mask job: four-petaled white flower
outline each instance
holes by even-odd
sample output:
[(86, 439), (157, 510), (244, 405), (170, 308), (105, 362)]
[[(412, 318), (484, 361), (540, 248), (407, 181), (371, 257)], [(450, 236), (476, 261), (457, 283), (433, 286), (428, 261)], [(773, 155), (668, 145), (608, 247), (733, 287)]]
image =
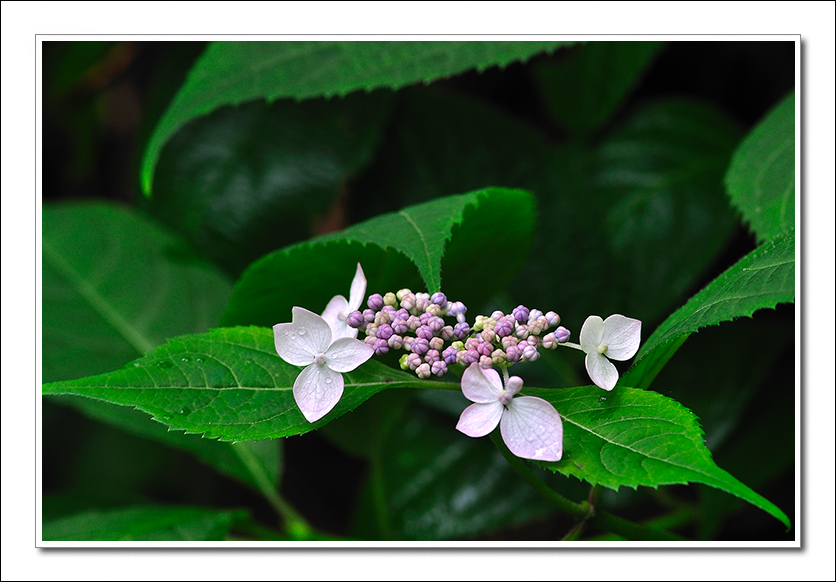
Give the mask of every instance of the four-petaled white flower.
[(589, 376), (596, 385), (608, 391), (614, 388), (618, 379), (618, 372), (615, 366), (607, 358), (622, 361), (633, 357), (636, 353), (640, 344), (641, 326), (641, 321), (618, 314), (610, 315), (606, 320), (594, 315), (588, 317), (582, 327), (580, 334), (580, 346), (586, 354), (585, 363)]
[(322, 318), (327, 322), (331, 329), (334, 340), (345, 337), (356, 338), (358, 334), (358, 329), (350, 327), (346, 321), (347, 316), (352, 312), (360, 308), (366, 288), (367, 282), (360, 264), (358, 262), (356, 273), (350, 288), (350, 297), (348, 301), (341, 295), (335, 296), (330, 300), (322, 314)]
[(292, 307), (292, 323), (277, 324), (273, 326), (275, 346), (280, 358), (293, 365), (306, 367), (299, 375), (294, 383), (293, 390), (294, 397), (305, 418), (310, 422), (315, 422), (332, 410), (343, 394), (344, 384), (342, 373), (350, 372), (368, 360), (374, 353), (372, 346), (354, 338), (348, 337), (337, 338), (332, 336), (332, 331), (327, 322), (320, 316), (300, 307)]
[(463, 411), (456, 428), (468, 436), (479, 437), (489, 434), (499, 423), (502, 438), (510, 451), (518, 457), (544, 461), (557, 461), (561, 459), (563, 434), (561, 418), (553, 406), (544, 399), (530, 396), (513, 397), (523, 386), (522, 378), (511, 376), (503, 389), (499, 375), (494, 369), (484, 369), (474, 362), (463, 374), (461, 384), (464, 395), (474, 403)]

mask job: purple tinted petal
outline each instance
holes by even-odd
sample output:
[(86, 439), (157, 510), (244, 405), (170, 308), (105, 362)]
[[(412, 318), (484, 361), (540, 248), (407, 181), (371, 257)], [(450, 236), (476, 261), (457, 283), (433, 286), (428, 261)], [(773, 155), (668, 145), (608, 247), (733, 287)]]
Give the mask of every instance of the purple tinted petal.
[(608, 345), (606, 356), (609, 358), (621, 361), (632, 358), (638, 350), (641, 339), (641, 321), (618, 314), (615, 314), (608, 317), (604, 322), (604, 332), (602, 341)]
[(346, 299), (342, 296), (337, 295), (331, 299), (322, 314), (322, 317), (329, 326), (332, 332), (332, 339), (337, 339), (343, 337), (357, 337), (357, 329), (348, 326), (345, 319), (350, 311)]
[(522, 458), (544, 461), (557, 461), (561, 459), (563, 434), (561, 417), (549, 402), (537, 397), (524, 396), (513, 399), (502, 416), (500, 429), (503, 440), (513, 454)]
[(352, 371), (372, 357), (375, 351), (374, 346), (359, 340), (351, 338), (339, 338), (325, 351), (325, 362), (328, 367), (336, 372), (347, 372)]
[(317, 354), (324, 352), (331, 343), (332, 335), (331, 329), (327, 323), (322, 317), (300, 307), (292, 307), (293, 318), (291, 323), (277, 324), (273, 327), (275, 346), (278, 354), (286, 361), (294, 365), (306, 365), (312, 363)]
[(598, 386), (609, 391), (613, 389), (618, 379), (618, 372), (614, 365), (604, 356), (595, 351), (587, 354), (585, 361), (586, 368), (591, 379)]
[(471, 437), (478, 438), (486, 435), (493, 431), (499, 423), (503, 414), (504, 406), (497, 401), (489, 403), (476, 403), (469, 406), (463, 411), (457, 424), (456, 429)]
[(341, 374), (330, 370), (327, 366), (314, 364), (309, 366), (302, 371), (295, 381), (293, 388), (294, 397), (303, 415), (310, 422), (315, 422), (332, 410), (343, 394), (344, 384)]
[(481, 403), (497, 402), (499, 395), (502, 391), (502, 387), (499, 375), (494, 369), (484, 369), (474, 362), (464, 371), (461, 383), (463, 394), (472, 402)]

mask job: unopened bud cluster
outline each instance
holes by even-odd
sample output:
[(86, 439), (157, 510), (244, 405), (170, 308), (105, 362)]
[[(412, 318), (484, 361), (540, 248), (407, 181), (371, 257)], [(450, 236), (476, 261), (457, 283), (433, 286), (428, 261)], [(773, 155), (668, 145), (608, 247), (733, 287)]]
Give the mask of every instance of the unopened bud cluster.
[(412, 370), (421, 378), (444, 375), (453, 364), (466, 368), (474, 362), (487, 369), (495, 365), (506, 366), (519, 362), (534, 361), (539, 358), (539, 348), (552, 349), (568, 340), (570, 332), (559, 324), (560, 318), (553, 310), (546, 313), (520, 305), (509, 314), (496, 310), (489, 316), (477, 315), (472, 328), (465, 317), (467, 309), (462, 302), (450, 302), (443, 293), (414, 293), (408, 289), (402, 289), (396, 293), (374, 294), (368, 298), (366, 310), (350, 312), (346, 320), (348, 325), (365, 333), (364, 341), (372, 346), (378, 355), (387, 353), (391, 350), (402, 350), (406, 352), (400, 359), (400, 368)]

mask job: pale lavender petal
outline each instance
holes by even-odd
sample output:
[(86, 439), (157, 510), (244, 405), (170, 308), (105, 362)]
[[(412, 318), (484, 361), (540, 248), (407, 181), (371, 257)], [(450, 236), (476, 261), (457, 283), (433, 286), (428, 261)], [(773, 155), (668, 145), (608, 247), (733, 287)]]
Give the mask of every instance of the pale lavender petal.
[(641, 338), (641, 321), (618, 314), (615, 314), (608, 317), (604, 322), (604, 332), (602, 341), (608, 345), (608, 348), (605, 355), (609, 358), (621, 361), (632, 358), (638, 350)]
[(516, 394), (520, 391), (523, 386), (523, 381), (520, 377), (516, 376), (511, 376), (506, 383), (505, 389), (508, 394), (512, 395)]
[(499, 395), (502, 391), (502, 386), (500, 378), (497, 372), (493, 368), (485, 369), (481, 368), (475, 361), (465, 371), (462, 376), (461, 384), (463, 393), (470, 401), (477, 403), (481, 403), (498, 402)]
[(373, 346), (362, 341), (352, 338), (341, 338), (334, 341), (325, 353), (325, 363), (331, 369), (337, 372), (347, 372), (352, 371), (372, 357), (375, 351)]
[(348, 312), (354, 311), (359, 309), (362, 303), (365, 294), (367, 283), (364, 273), (359, 262), (358, 261), (356, 273), (351, 285), (350, 292), (350, 298), (348, 304), (349, 307)]
[(322, 314), (322, 317), (330, 327), (332, 334), (332, 339), (335, 340), (344, 337), (356, 338), (358, 330), (349, 326), (346, 321), (347, 316), (350, 311), (348, 303), (343, 296), (338, 295), (331, 299)]
[(499, 401), (485, 403), (476, 403), (469, 406), (463, 411), (457, 424), (456, 429), (465, 434), (471, 437), (478, 438), (486, 435), (493, 431), (499, 423), (503, 413), (504, 407)]
[(545, 400), (537, 397), (523, 396), (512, 399), (502, 416), (500, 429), (503, 440), (513, 454), (522, 458), (544, 461), (557, 461), (561, 459), (563, 434), (561, 418), (553, 406)]
[(597, 352), (598, 347), (602, 340), (604, 329), (604, 322), (598, 315), (590, 315), (585, 321), (580, 332), (579, 341), (582, 348), (586, 353)]
[(341, 374), (331, 370), (327, 366), (312, 364), (303, 370), (297, 378), (293, 387), (294, 397), (304, 417), (310, 422), (315, 422), (332, 410), (342, 396), (344, 388), (344, 382)]
[(331, 329), (322, 317), (300, 307), (292, 307), (292, 322), (273, 325), (274, 341), (277, 352), (282, 359), (293, 365), (307, 365), (313, 362), (317, 355), (324, 352), (331, 343)]
[(587, 353), (585, 361), (586, 368), (591, 379), (598, 386), (609, 391), (613, 389), (618, 379), (618, 372), (614, 365), (604, 356), (595, 351)]

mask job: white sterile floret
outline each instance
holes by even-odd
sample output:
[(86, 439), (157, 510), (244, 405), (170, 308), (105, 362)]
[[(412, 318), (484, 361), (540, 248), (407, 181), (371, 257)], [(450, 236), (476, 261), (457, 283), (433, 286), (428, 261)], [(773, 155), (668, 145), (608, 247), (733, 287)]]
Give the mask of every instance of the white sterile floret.
[(580, 346), (586, 354), (585, 363), (589, 376), (596, 385), (608, 391), (614, 388), (618, 380), (618, 370), (608, 359), (623, 361), (633, 357), (636, 353), (640, 344), (641, 328), (641, 321), (618, 314), (614, 314), (603, 320), (598, 316), (593, 315), (588, 317), (582, 327), (580, 334)]
[(482, 437), (493, 431), (499, 423), (502, 438), (510, 451), (518, 457), (543, 461), (557, 461), (561, 459), (563, 434), (561, 418), (553, 406), (544, 399), (530, 396), (513, 397), (523, 386), (523, 380), (516, 376), (509, 377), (504, 390), (498, 373), (493, 368), (485, 369), (473, 362), (464, 373), (461, 384), (464, 395), (474, 403), (463, 411), (456, 428), (470, 437)]
[(367, 282), (360, 264), (358, 262), (355, 276), (350, 287), (350, 297), (348, 301), (341, 295), (334, 296), (329, 302), (322, 314), (322, 318), (327, 322), (332, 332), (334, 340), (344, 337), (357, 338), (358, 330), (349, 326), (346, 321), (347, 316), (352, 312), (360, 308), (366, 289)]
[(373, 347), (352, 337), (333, 338), (331, 329), (323, 317), (299, 307), (292, 307), (292, 323), (277, 324), (273, 327), (276, 350), (282, 359), (295, 366), (306, 366), (294, 382), (293, 391), (294, 397), (305, 418), (310, 422), (315, 422), (332, 410), (342, 396), (344, 388), (343, 373), (352, 371), (369, 359), (374, 353)]

